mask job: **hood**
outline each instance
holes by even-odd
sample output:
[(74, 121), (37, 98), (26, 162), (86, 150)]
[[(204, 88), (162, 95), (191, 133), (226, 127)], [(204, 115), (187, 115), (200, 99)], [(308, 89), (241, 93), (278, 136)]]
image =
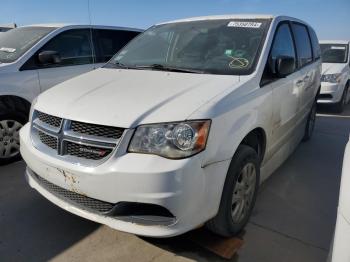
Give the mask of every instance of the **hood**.
[(127, 128), (136, 126), (140, 124), (185, 120), (194, 111), (218, 94), (226, 89), (237, 85), (240, 77), (236, 76), (213, 75), (143, 70), (132, 70), (101, 68), (62, 83), (40, 95), (35, 108), (40, 111), (64, 118), (79, 121)]
[(322, 75), (327, 74), (333, 74), (340, 73), (349, 65), (346, 63), (322, 63)]
[(12, 64), (6, 63), (1, 63), (0, 61), (0, 73), (7, 72), (10, 68)]

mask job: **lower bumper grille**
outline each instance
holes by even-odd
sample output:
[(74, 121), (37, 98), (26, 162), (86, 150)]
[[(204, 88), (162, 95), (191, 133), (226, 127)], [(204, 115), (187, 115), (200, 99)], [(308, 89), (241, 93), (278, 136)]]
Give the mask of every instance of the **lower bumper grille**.
[(120, 202), (116, 204), (103, 201), (92, 198), (67, 190), (56, 185), (39, 176), (30, 170), (29, 173), (32, 178), (46, 190), (57, 197), (79, 208), (92, 212), (96, 214), (100, 214), (128, 222), (146, 225), (161, 225), (168, 226), (177, 222), (176, 218), (170, 211), (160, 205), (140, 203), (126, 202)]
[(85, 196), (65, 189), (53, 184), (37, 175), (33, 173), (33, 176), (38, 183), (48, 191), (54, 195), (62, 199), (62, 198), (71, 203), (82, 208), (83, 209), (97, 213), (107, 214), (112, 211), (115, 205), (111, 203), (106, 202), (91, 198)]
[(319, 94), (318, 97), (318, 99), (331, 99), (334, 97), (330, 94)]

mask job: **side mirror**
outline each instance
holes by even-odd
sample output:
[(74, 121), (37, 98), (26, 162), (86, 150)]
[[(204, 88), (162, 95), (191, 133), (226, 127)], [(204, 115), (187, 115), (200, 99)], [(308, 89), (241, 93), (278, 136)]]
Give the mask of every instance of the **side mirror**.
[(41, 64), (57, 64), (61, 62), (61, 58), (58, 52), (56, 51), (43, 51), (38, 54), (38, 59)]
[(294, 57), (284, 56), (280, 56), (276, 58), (275, 63), (275, 72), (278, 78), (283, 78), (290, 74), (294, 72), (296, 67), (295, 65), (295, 61), (296, 62)]

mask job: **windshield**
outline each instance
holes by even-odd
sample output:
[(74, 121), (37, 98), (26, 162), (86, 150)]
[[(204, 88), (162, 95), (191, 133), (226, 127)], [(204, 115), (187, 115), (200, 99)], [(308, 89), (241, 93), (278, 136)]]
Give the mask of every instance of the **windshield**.
[(182, 72), (196, 72), (231, 75), (249, 74), (254, 70), (270, 21), (266, 19), (254, 20), (210, 20), (174, 23), (159, 25), (152, 27), (132, 41), (117, 54), (106, 66), (114, 66), (157, 70), (172, 69)]
[(57, 28), (49, 27), (23, 27), (19, 28), (16, 28), (0, 34), (0, 63), (10, 63), (15, 61), (47, 34)]
[(348, 51), (348, 45), (344, 44), (320, 44), (321, 49), (322, 53), (322, 62), (325, 63), (347, 63)]

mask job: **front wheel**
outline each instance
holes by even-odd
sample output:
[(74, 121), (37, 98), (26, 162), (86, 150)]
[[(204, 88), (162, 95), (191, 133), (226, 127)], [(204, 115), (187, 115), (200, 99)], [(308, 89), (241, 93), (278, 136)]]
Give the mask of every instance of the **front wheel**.
[(260, 164), (258, 155), (254, 149), (245, 145), (240, 145), (237, 150), (231, 162), (224, 186), (219, 209), (217, 215), (206, 224), (207, 228), (217, 234), (226, 237), (237, 235), (246, 225), (253, 209), (255, 202), (260, 180)]

